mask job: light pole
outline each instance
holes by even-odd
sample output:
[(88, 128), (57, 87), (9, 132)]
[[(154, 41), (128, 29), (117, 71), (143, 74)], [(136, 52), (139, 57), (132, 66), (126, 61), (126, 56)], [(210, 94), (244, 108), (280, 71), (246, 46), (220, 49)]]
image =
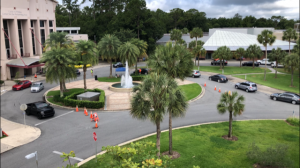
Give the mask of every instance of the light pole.
[(25, 156), (26, 159), (30, 159), (34, 157), (36, 158), (36, 162), (37, 168), (38, 168), (38, 160), (37, 151), (36, 151), (33, 153), (29, 154)]
[(25, 110), (27, 109), (27, 105), (26, 104), (22, 104), (20, 107), (20, 108), (23, 112), (24, 116), (24, 125), (26, 125), (25, 116)]

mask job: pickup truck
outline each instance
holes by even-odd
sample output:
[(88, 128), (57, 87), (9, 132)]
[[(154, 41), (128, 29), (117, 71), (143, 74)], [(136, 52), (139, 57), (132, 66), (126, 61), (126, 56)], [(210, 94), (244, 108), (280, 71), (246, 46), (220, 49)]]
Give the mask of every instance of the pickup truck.
[(262, 65), (268, 64), (266, 65), (276, 64), (276, 61), (273, 61), (269, 62), (269, 59), (263, 59), (261, 60), (257, 60), (257, 64), (258, 62), (261, 66)]

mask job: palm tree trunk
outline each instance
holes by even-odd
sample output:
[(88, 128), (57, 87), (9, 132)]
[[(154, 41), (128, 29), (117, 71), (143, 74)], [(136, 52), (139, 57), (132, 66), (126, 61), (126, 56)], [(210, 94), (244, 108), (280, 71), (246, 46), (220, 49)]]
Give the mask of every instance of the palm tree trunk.
[(196, 62), (197, 54), (195, 57), (195, 60), (194, 63), (196, 67)]
[[(267, 62), (266, 62), (265, 63), (265, 67), (264, 76), (264, 80), (266, 80), (266, 72), (267, 66)], [(265, 50), (266, 60), (267, 61), (267, 47), (265, 47)]]
[(254, 68), (254, 56), (253, 58), (253, 70)]
[(87, 90), (86, 81), (86, 71), (87, 69), (85, 64), (83, 67), (84, 74), (83, 79), (84, 77), (84, 86), (85, 92)]
[(293, 88), (293, 66), (291, 66), (291, 85)]
[(160, 138), (161, 134), (160, 125), (160, 121), (156, 121), (157, 133), (157, 139), (156, 146), (158, 150), (157, 156), (160, 157)]
[(110, 59), (110, 73), (109, 77), (112, 77), (112, 59)]
[(276, 58), (276, 62), (275, 73), (275, 78), (277, 78), (277, 72), (278, 60)]
[(173, 155), (172, 144), (172, 113), (173, 112), (169, 111), (169, 154), (172, 155)]
[(232, 112), (228, 112), (230, 113), (229, 116), (229, 130), (228, 137), (231, 138), (232, 138)]
[(61, 80), (60, 83), (60, 97), (63, 97), (63, 88)]
[(135, 75), (137, 75), (137, 65), (138, 57), (137, 59), (135, 69)]
[(63, 90), (64, 92), (67, 91), (65, 79), (64, 78), (62, 84), (63, 82)]
[(70, 12), (69, 14), (69, 22), (71, 28), (71, 23)]
[(199, 68), (199, 63), (201, 55), (199, 56), (198, 57), (198, 66)]

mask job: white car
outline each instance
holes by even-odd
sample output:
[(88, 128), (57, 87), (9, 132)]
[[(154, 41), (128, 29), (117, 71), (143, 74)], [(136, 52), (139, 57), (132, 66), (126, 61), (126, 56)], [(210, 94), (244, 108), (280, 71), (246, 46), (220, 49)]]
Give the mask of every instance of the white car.
[(269, 59), (264, 59), (260, 60), (257, 60), (257, 62), (261, 65), (263, 65), (268, 64), (266, 65), (276, 64), (276, 61), (273, 61), (269, 62)]
[(37, 83), (33, 83), (31, 87), (31, 92), (38, 92), (44, 89), (44, 86), (42, 82), (35, 82)]
[[(283, 68), (285, 66), (281, 64), (279, 64), (278, 63), (277, 68)], [(271, 66), (272, 68), (276, 68), (276, 64), (273, 64), (272, 62)]]
[(195, 78), (196, 77), (201, 77), (200, 71), (197, 70), (193, 70), (191, 73), (191, 77)]

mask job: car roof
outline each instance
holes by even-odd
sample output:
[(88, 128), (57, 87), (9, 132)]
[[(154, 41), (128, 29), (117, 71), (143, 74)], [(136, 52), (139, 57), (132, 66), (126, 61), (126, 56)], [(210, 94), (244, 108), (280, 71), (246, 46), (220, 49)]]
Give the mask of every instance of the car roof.
[(256, 84), (256, 83), (248, 81), (244, 82), (243, 83)]
[(291, 94), (295, 95), (300, 96), (300, 95), (295, 93), (289, 92), (283, 92), (286, 94)]

